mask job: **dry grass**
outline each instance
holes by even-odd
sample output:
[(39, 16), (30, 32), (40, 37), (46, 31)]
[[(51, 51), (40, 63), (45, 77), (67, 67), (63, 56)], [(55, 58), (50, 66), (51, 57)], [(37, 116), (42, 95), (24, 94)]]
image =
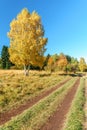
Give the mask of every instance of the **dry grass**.
[(34, 97), (39, 94), (43, 91), (45, 91), (56, 85), (63, 80), (64, 80), (69, 77), (67, 76), (58, 76), (58, 74), (56, 73), (51, 74), (43, 71), (42, 72), (38, 71), (30, 71), (30, 76), (24, 76), (23, 71), (19, 70), (0, 70), (0, 112), (3, 112), (5, 109), (5, 111), (12, 108), (13, 107), (15, 107), (21, 104), (22, 103), (23, 103), (27, 100), (33, 97)]
[(42, 125), (43, 127), (43, 123), (44, 125), (48, 119), (54, 112), (55, 110), (56, 112), (57, 107), (60, 106), (60, 105), (63, 100), (65, 96), (73, 86), (73, 85), (76, 81), (77, 79), (75, 78), (73, 78), (70, 80), (60, 88), (56, 90), (48, 96), (41, 100), (30, 108), (25, 111), (19, 115), (15, 117), (11, 118), (13, 119), (11, 120), (5, 124), (0, 127), (0, 130), (39, 130)]

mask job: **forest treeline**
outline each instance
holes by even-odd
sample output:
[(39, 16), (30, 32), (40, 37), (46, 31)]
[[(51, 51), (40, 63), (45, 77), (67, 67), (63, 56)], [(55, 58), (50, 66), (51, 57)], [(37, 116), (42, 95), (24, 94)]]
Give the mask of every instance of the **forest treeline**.
[[(74, 72), (74, 73), (78, 71), (84, 72), (87, 71), (87, 65), (85, 60), (82, 56), (79, 61), (77, 58), (71, 57), (70, 55), (66, 55), (63, 53), (59, 53), (61, 54), (56, 54), (52, 55), (48, 54), (47, 56), (44, 56), (44, 61), (41, 69), (40, 67), (35, 65), (34, 67), (34, 65), (30, 65), (30, 69), (35, 70), (44, 70), (52, 72), (60, 71), (69, 72)], [(0, 69), (23, 69), (23, 66), (17, 66), (10, 61), (9, 58), (10, 56), (9, 55), (8, 46), (3, 46), (0, 59)]]

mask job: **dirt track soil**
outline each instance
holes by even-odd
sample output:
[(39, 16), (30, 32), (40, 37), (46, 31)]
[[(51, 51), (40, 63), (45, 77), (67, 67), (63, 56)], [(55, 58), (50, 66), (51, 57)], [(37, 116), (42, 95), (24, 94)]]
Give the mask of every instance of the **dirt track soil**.
[(62, 82), (56, 86), (46, 91), (42, 92), (39, 96), (35, 97), (28, 101), (24, 104), (21, 105), (17, 108), (13, 108), (13, 109), (3, 113), (0, 113), (0, 125), (4, 124), (5, 123), (10, 120), (11, 120), (11, 118), (18, 115), (19, 114), (20, 114), (25, 110), (31, 107), (36, 103), (43, 98), (47, 96), (58, 88), (60, 87), (68, 81), (71, 79), (68, 79)]
[(62, 130), (63, 124), (66, 117), (66, 115), (68, 112), (72, 101), (74, 97), (80, 81), (80, 79), (78, 79), (75, 84), (74, 84), (72, 88), (68, 93), (61, 104), (60, 108), (59, 106), (56, 112), (55, 110), (55, 113), (50, 117), (46, 123), (40, 130)]

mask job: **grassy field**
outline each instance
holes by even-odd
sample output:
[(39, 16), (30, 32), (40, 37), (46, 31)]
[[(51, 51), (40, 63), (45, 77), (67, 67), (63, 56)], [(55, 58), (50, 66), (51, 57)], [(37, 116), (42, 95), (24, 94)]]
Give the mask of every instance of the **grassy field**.
[[(65, 97), (66, 95), (72, 87), (73, 85), (76, 81), (78, 77), (72, 77), (68, 75), (60, 75), (57, 73), (50, 73), (42, 71), (30, 71), (30, 75), (28, 76), (24, 76), (23, 71), (17, 70), (4, 70), (6, 71), (0, 70), (0, 113), (5, 113), (3, 112), (9, 111), (13, 108), (16, 108), (21, 105), (25, 103), (26, 101), (31, 99), (39, 95), (43, 92), (45, 92), (49, 90), (65, 80), (69, 79), (71, 79), (59, 88), (54, 91), (49, 95), (42, 99), (34, 105), (19, 115), (16, 115), (18, 116), (12, 118), (11, 120), (4, 124), (5, 125), (0, 126), (0, 130), (39, 130), (43, 124), (45, 124), (48, 119), (54, 112), (61, 103)], [(85, 86), (84, 81), (86, 80), (82, 79), (81, 80), (81, 81), (75, 97), (72, 104), (69, 112), (67, 116), (67, 118), (65, 122), (64, 130), (81, 130), (84, 116), (83, 110), (84, 98), (84, 88)], [(76, 127), (77, 124), (79, 129), (76, 129)], [(75, 113), (75, 117), (74, 115), (73, 113)]]
[(6, 71), (0, 70), (0, 112), (6, 111), (12, 108), (13, 107), (18, 107), (18, 105), (22, 104), (27, 100), (31, 99), (31, 98), (36, 96), (40, 94), (43, 91), (45, 91), (51, 88), (52, 87), (53, 87), (62, 81), (67, 79), (68, 78), (70, 77), (68, 76), (60, 76), (56, 73), (50, 74), (51, 73), (42, 72), (32, 71), (30, 72), (30, 76), (25, 76), (23, 75), (23, 71), (11, 70), (7, 71), (6, 69)]
[(4, 129), (9, 130), (36, 130), (40, 129), (40, 128), (47, 120), (49, 116), (50, 118), (50, 116), (56, 109), (60, 104), (69, 90), (71, 87), (72, 89), (72, 87), (75, 82), (77, 78), (74, 78), (72, 79), (65, 84), (60, 88), (55, 91), (51, 94), (45, 98), (43, 99), (28, 110), (25, 111), (20, 115), (14, 118), (10, 121), (6, 123), (7, 124), (1, 127), (0, 126), (0, 130), (6, 130)]

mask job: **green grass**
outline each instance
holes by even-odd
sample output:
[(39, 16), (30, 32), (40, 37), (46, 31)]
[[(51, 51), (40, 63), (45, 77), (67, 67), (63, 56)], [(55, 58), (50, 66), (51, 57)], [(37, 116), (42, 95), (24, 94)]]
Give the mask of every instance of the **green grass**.
[(74, 78), (72, 79), (65, 84), (60, 88), (58, 89), (54, 92), (45, 98), (40, 101), (35, 105), (29, 109), (25, 111), (21, 114), (16, 117), (15, 117), (10, 121), (8, 122), (4, 125), (0, 127), (0, 130), (39, 130), (40, 128), (47, 120), (53, 113), (60, 104), (69, 90), (71, 89), (77, 78)]
[(85, 95), (84, 90), (85, 92), (84, 88), (85, 90), (85, 80), (82, 78), (78, 89), (74, 99), (71, 106), (70, 110), (67, 116), (67, 118), (65, 122), (65, 126), (64, 126), (63, 130), (83, 130), (84, 115), (84, 110), (83, 109), (85, 101)]

